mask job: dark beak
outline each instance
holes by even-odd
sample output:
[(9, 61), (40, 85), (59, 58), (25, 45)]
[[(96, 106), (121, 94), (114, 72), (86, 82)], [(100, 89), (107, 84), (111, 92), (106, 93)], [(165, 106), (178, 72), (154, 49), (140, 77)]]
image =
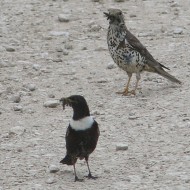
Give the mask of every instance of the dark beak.
[(71, 104), (71, 102), (69, 98), (61, 98), (60, 101), (61, 104), (62, 102), (63, 110), (65, 109), (65, 106), (70, 106)]
[(110, 14), (105, 12), (104, 11), (104, 16), (107, 17), (107, 20), (111, 19), (110, 18)]

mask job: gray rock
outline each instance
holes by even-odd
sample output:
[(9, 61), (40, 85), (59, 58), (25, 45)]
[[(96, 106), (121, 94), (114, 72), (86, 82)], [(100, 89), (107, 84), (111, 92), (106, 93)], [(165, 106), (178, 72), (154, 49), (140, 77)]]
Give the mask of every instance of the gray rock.
[(14, 111), (22, 111), (23, 109), (21, 105), (15, 105), (13, 108)]
[(37, 71), (40, 69), (40, 65), (38, 64), (33, 64), (32, 68)]
[(56, 50), (58, 52), (63, 52), (63, 49), (61, 47), (57, 47)]
[(14, 126), (16, 127), (12, 127), (9, 131), (9, 135), (10, 134), (22, 135), (26, 130), (24, 127), (20, 126)]
[(121, 151), (119, 150), (125, 151), (123, 150), (128, 150), (128, 146), (129, 145), (120, 143), (116, 145), (116, 151)]
[(67, 14), (59, 14), (58, 16), (58, 20), (61, 22), (69, 22), (70, 21), (69, 17), (71, 16)]
[(58, 166), (54, 165), (50, 165), (49, 168), (49, 172), (51, 173), (55, 173), (59, 171), (60, 169), (59, 170)]
[(73, 48), (72, 44), (66, 43), (64, 47), (66, 47), (64, 48), (68, 50), (73, 49)]
[(46, 101), (44, 104), (44, 107), (54, 108), (58, 106), (60, 103), (58, 100), (48, 100), (50, 101)]
[(129, 15), (131, 18), (136, 17), (138, 16), (135, 14), (131, 14)]
[(107, 67), (107, 69), (111, 69), (116, 68), (116, 65), (113, 63), (109, 63)]
[(0, 60), (0, 68), (7, 67), (9, 66), (8, 63), (2, 60)]
[(69, 53), (69, 51), (65, 50), (63, 50), (63, 55), (68, 55)]
[(180, 28), (175, 28), (173, 31), (174, 34), (182, 34), (183, 33), (183, 29), (179, 27)]
[(60, 58), (55, 58), (51, 60), (54, 62), (60, 62), (64, 61)]
[(28, 84), (28, 88), (31, 92), (32, 91), (36, 90), (36, 86), (33, 84)]
[(50, 35), (55, 36), (62, 36), (69, 37), (70, 33), (69, 35), (69, 32), (61, 31), (52, 31), (51, 30)]
[(115, 0), (115, 2), (124, 2), (126, 0)]
[(20, 95), (15, 95), (11, 97), (11, 101), (13, 101), (15, 103), (19, 103), (21, 100)]
[(47, 95), (49, 96), (47, 97), (51, 98), (55, 98), (55, 95), (51, 93)]
[(11, 47), (5, 47), (6, 51), (9, 52), (14, 52), (15, 50), (15, 48)]
[(48, 184), (52, 184), (56, 182), (54, 178), (52, 177), (46, 180), (47, 185)]

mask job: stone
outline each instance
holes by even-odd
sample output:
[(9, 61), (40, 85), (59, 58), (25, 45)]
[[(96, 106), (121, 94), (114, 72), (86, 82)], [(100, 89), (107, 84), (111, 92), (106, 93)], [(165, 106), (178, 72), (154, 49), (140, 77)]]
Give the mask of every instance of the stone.
[(137, 17), (137, 15), (135, 14), (130, 14), (129, 17), (134, 18), (132, 17)]
[(37, 71), (40, 69), (40, 65), (38, 64), (33, 64), (32, 68)]
[(55, 173), (59, 171), (60, 169), (59, 170), (58, 166), (54, 165), (50, 165), (49, 168), (49, 172), (51, 173)]
[(50, 179), (49, 177), (46, 181), (47, 184), (52, 184), (56, 182), (54, 178), (52, 176)]
[(36, 88), (37, 87), (33, 84), (28, 84), (28, 88), (30, 91), (34, 91)]
[(44, 104), (44, 107), (55, 108), (61, 103), (57, 100), (48, 100), (50, 101), (46, 101)]
[(128, 146), (129, 145), (120, 143), (116, 145), (116, 151), (121, 151), (119, 150), (125, 151), (123, 150), (128, 150)]
[(69, 32), (61, 31), (52, 31), (51, 30), (50, 35), (55, 36), (62, 36), (69, 37), (70, 33)]
[(126, 0), (115, 0), (115, 2), (124, 2)]
[(19, 103), (21, 100), (20, 95), (15, 95), (11, 97), (11, 101), (13, 101), (15, 103)]
[(173, 31), (174, 34), (182, 34), (183, 33), (183, 29), (181, 28), (175, 28)]
[(111, 69), (116, 68), (116, 65), (114, 63), (110, 63), (107, 65), (107, 69)]
[(51, 60), (54, 62), (60, 62), (64, 61), (60, 58), (55, 58)]
[(66, 47), (64, 48), (68, 50), (73, 49), (73, 46), (71, 44), (67, 43), (66, 43), (64, 47)]
[(58, 17), (59, 22), (69, 22), (70, 21), (69, 17), (71, 16), (67, 14), (59, 14)]
[(24, 127), (20, 126), (14, 126), (16, 127), (12, 127), (9, 131), (9, 136), (11, 134), (22, 135), (26, 130)]
[(23, 109), (21, 105), (15, 105), (13, 108), (14, 111), (22, 111)]
[(47, 97), (51, 98), (55, 98), (55, 95), (51, 93), (47, 95), (49, 96)]
[(11, 47), (5, 47), (6, 51), (9, 52), (14, 52), (15, 50), (15, 48)]

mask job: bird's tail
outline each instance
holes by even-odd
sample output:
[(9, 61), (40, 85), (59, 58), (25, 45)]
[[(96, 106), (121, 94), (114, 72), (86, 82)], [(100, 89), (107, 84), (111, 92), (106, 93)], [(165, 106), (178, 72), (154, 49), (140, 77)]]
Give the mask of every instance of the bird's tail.
[(166, 78), (171, 81), (176, 83), (180, 84), (183, 83), (170, 74), (163, 69), (161, 68), (156, 68), (156, 72), (160, 75)]
[(60, 162), (60, 163), (68, 165), (73, 165), (73, 160), (71, 156), (70, 155), (66, 155), (65, 158), (63, 158)]

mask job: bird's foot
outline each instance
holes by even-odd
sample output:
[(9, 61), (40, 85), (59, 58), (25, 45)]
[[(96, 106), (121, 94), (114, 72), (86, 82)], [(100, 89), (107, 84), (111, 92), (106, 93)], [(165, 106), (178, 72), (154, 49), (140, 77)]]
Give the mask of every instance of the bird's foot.
[(123, 94), (121, 95), (125, 96), (129, 95), (129, 92), (130, 91), (126, 90), (121, 92), (116, 92), (116, 94)]
[(79, 181), (77, 182), (83, 182), (85, 180), (83, 179), (79, 179), (76, 175), (75, 178), (75, 182)]
[(92, 176), (92, 174), (90, 172), (86, 177), (85, 175), (86, 178), (95, 180), (99, 177)]
[(130, 93), (130, 94), (135, 95), (136, 95), (136, 91), (135, 90), (131, 90)]

